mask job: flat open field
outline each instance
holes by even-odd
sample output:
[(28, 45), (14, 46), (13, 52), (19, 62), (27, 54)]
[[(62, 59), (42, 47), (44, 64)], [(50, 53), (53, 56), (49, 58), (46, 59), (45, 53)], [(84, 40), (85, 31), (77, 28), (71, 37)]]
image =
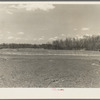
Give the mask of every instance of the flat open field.
[(0, 88), (2, 87), (6, 88), (7, 87), (26, 87), (39, 88), (37, 87), (44, 88), (52, 88), (56, 87), (63, 88), (93, 88), (100, 88), (100, 52), (98, 51), (78, 51), (58, 50), (52, 50), (34, 49), (1, 49), (0, 52)]

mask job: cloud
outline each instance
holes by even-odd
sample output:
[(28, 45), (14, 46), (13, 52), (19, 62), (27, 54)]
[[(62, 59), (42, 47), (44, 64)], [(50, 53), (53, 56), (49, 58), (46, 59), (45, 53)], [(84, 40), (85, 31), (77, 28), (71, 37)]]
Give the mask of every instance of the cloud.
[(58, 39), (57, 35), (56, 37), (50, 38), (49, 39), (50, 41), (57, 40)]
[(75, 38), (78, 39), (84, 39), (82, 38), (93, 36), (92, 34), (86, 34), (82, 35), (76, 35)]
[(0, 37), (4, 36), (2, 35), (4, 34), (0, 34)]
[(9, 15), (13, 14), (13, 9), (9, 9), (11, 8), (7, 5), (1, 5), (0, 3), (0, 12), (6, 13), (7, 14), (11, 14)]
[(16, 38), (15, 39), (15, 40), (19, 40), (22, 39), (18, 37)]
[(49, 40), (54, 40), (54, 38), (49, 38)]
[(46, 37), (42, 36), (41, 37), (37, 39), (37, 40), (41, 41), (45, 39), (44, 38)]
[(37, 39), (40, 41), (41, 40), (45, 40), (42, 38)]
[(38, 9), (40, 10), (47, 11), (54, 9), (56, 7), (52, 4), (48, 4), (44, 3), (46, 4), (40, 3), (34, 3), (30, 4), (18, 4), (9, 6), (12, 8), (19, 9), (25, 9), (27, 11), (34, 11)]
[(90, 29), (88, 28), (82, 28), (81, 30), (85, 31)]
[(44, 36), (39, 37), (41, 38), (33, 38), (33, 41), (40, 41), (44, 40)]
[(44, 37), (43, 39), (42, 37), (38, 39), (39, 41), (44, 40)]
[(9, 34), (12, 32), (8, 31), (6, 32)]
[(3, 38), (3, 34), (0, 34), (0, 39), (2, 39)]
[(83, 35), (86, 36), (89, 37), (87, 36), (92, 36), (92, 34), (87, 34)]
[(75, 28), (73, 29), (76, 31), (79, 29)]
[(61, 34), (61, 36), (65, 36), (65, 34)]
[(11, 15), (14, 13), (8, 10), (6, 10), (7, 13)]
[(23, 32), (19, 32), (16, 34), (22, 35), (25, 33)]
[(46, 36), (41, 36), (41, 38), (44, 38)]
[(82, 39), (83, 37), (83, 35), (76, 35), (74, 38), (78, 39)]
[(37, 38), (34, 38), (33, 41), (37, 41)]
[(54, 36), (54, 39), (58, 39), (57, 35), (55, 38)]
[(8, 39), (13, 39), (14, 37), (13, 36), (9, 36)]

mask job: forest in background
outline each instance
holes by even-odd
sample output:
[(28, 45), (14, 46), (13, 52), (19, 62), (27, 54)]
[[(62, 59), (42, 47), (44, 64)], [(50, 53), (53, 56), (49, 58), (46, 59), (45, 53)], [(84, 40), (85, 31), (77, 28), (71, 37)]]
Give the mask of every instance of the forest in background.
[(0, 44), (0, 49), (7, 48), (15, 49), (16, 48), (40, 48), (47, 49), (62, 50), (100, 50), (100, 36), (83, 36), (83, 38), (67, 38), (64, 40), (61, 39), (55, 40), (50, 43), (49, 42), (44, 44), (26, 44), (22, 43), (24, 44), (11, 43), (7, 44), (9, 43), (4, 43)]

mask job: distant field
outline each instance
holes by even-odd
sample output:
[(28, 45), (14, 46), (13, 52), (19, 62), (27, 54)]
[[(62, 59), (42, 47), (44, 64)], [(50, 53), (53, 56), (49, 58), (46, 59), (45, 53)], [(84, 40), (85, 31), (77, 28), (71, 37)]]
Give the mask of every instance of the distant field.
[(46, 88), (51, 87), (49, 88), (57, 87), (61, 87), (70, 88), (68, 87), (77, 88), (92, 88), (90, 87), (100, 88), (100, 52), (98, 51), (82, 51), (58, 50), (53, 50), (35, 49), (1, 49), (0, 52), (0, 87), (31, 87), (35, 88), (39, 87), (41, 88), (45, 87)]
[(0, 54), (11, 54), (15, 55), (13, 54), (18, 55), (45, 55), (43, 54), (48, 55), (54, 55), (52, 54), (57, 55), (71, 55), (69, 54), (74, 55), (78, 55), (91, 56), (99, 56), (100, 54), (100, 52), (98, 51), (92, 51), (78, 50), (54, 50), (40, 49), (34, 49), (27, 48), (23, 49), (2, 49), (0, 50)]

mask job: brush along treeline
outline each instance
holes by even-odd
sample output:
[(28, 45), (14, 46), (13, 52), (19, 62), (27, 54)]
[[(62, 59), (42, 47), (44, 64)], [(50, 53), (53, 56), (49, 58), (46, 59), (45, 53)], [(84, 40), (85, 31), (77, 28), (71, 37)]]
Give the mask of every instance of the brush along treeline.
[(21, 44), (13, 43), (7, 44), (9, 43), (4, 43), (0, 44), (0, 49), (7, 48), (13, 48), (11, 49), (18, 48), (41, 48), (48, 49), (63, 50), (83, 50), (81, 49), (86, 50), (100, 50), (100, 36), (96, 36), (92, 35), (94, 36), (83, 36), (83, 38), (67, 38), (64, 40), (60, 39), (52, 41), (51, 43), (39, 44), (23, 44), (25, 43)]

